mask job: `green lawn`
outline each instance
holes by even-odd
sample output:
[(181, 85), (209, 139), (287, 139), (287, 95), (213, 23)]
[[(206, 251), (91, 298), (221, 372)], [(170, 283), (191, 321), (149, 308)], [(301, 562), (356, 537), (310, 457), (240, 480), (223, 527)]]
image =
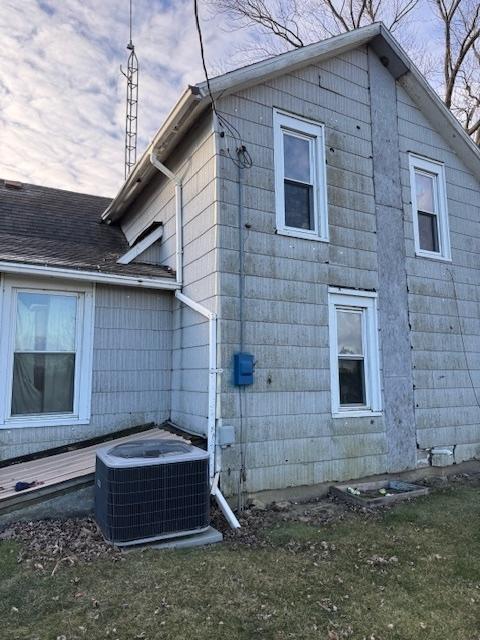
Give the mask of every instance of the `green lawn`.
[(0, 600), (1, 638), (40, 639), (176, 639), (313, 638), (469, 640), (480, 640), (480, 489), (462, 487), (435, 492), (428, 497), (374, 516), (350, 513), (342, 520), (320, 527), (298, 522), (278, 523), (264, 533), (270, 544), (263, 546), (247, 546), (230, 542), (203, 550), (130, 553), (121, 561), (102, 560), (72, 567), (62, 564), (52, 577), (52, 567), (36, 568), (16, 563), (20, 545), (9, 541), (0, 543)]

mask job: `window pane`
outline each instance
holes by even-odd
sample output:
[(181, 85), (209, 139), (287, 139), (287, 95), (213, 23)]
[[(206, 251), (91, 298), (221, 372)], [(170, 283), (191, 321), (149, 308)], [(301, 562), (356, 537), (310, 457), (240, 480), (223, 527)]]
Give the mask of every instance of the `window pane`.
[(58, 295), (41, 293), (19, 292), (17, 297), (15, 351), (75, 351), (75, 333), (77, 306), (77, 298), (73, 296)]
[(285, 180), (284, 186), (285, 190), (285, 226), (310, 230), (314, 230), (313, 209), (313, 186), (296, 183)]
[(415, 175), (415, 187), (417, 202), (417, 209), (428, 212), (435, 212), (434, 195), (434, 178), (435, 177), (416, 172)]
[(437, 220), (437, 216), (422, 212), (418, 212), (417, 218), (418, 216), (419, 237), (420, 247), (422, 250), (434, 252), (439, 252), (439, 250)]
[(311, 182), (310, 169), (310, 140), (298, 137), (284, 133), (284, 177), (288, 179), (296, 180), (307, 183)]
[(365, 405), (364, 363), (363, 359), (361, 360), (343, 359), (339, 359), (338, 363), (339, 373), (340, 405)]
[(362, 317), (363, 315), (361, 311), (357, 312), (337, 310), (337, 328), (338, 350), (338, 355), (363, 355), (362, 332)]
[(48, 413), (73, 412), (75, 354), (48, 354), (14, 353), (14, 360), (12, 394), (12, 415), (23, 415)]

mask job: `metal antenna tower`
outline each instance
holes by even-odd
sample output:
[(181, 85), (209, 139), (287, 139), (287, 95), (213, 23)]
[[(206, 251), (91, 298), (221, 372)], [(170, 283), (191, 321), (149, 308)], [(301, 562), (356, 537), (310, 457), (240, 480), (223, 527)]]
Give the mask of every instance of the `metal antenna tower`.
[(132, 168), (136, 163), (137, 143), (138, 100), (138, 61), (132, 39), (132, 0), (129, 0), (129, 42), (126, 47), (130, 52), (125, 73), (120, 65), (120, 70), (127, 80), (126, 105), (125, 138), (125, 154), (124, 177), (127, 178)]

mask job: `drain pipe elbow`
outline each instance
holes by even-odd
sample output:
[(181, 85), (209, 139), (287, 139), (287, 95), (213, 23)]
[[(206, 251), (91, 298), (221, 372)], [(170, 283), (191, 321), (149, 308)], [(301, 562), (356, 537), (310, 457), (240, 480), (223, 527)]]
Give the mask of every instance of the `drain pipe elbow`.
[(176, 230), (175, 234), (176, 240), (176, 283), (181, 287), (183, 283), (183, 235), (182, 212), (183, 207), (182, 198), (182, 178), (173, 172), (156, 157), (153, 150), (150, 155), (150, 162), (154, 167), (169, 179), (173, 181), (175, 185), (175, 226)]

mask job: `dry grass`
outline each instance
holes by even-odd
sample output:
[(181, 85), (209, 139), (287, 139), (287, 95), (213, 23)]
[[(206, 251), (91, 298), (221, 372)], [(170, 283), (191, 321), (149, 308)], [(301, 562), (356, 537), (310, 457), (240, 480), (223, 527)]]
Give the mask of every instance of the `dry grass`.
[(386, 640), (401, 639), (450, 640), (480, 640), (480, 489), (471, 487), (441, 490), (414, 503), (401, 505), (373, 517), (355, 513), (324, 526), (292, 521), (276, 523), (262, 533), (270, 544), (249, 546), (233, 542), (202, 550), (129, 553), (118, 563), (105, 558), (71, 567), (64, 562), (52, 576), (52, 567), (18, 564), (19, 543), (9, 541), (0, 543), (0, 617), (3, 626), (0, 637), (10, 639), (58, 639), (192, 639), (205, 640), (315, 638), (333, 640), (341, 638)]

